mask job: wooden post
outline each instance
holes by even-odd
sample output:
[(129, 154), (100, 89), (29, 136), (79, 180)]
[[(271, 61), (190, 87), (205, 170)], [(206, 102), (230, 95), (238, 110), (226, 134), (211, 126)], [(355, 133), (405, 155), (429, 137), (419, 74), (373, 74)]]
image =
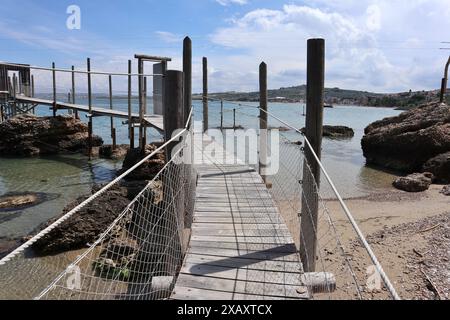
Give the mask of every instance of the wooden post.
[[(165, 80), (165, 102), (164, 131), (165, 141), (170, 140), (175, 132), (184, 127), (184, 92), (183, 88), (184, 76), (183, 72), (170, 70), (166, 72)], [(184, 165), (172, 161), (166, 169), (177, 173), (179, 179), (173, 179), (173, 177), (166, 175), (162, 176), (164, 202), (172, 205), (175, 210), (169, 210), (169, 216), (164, 222), (165, 228), (170, 229), (181, 228), (184, 232), (185, 206), (184, 173)], [(178, 240), (165, 237), (158, 237), (162, 243), (162, 247), (169, 246), (174, 247), (184, 253), (186, 248), (183, 233), (182, 231)], [(172, 158), (172, 152), (179, 142), (175, 141), (167, 146), (165, 151), (166, 157), (168, 163)], [(177, 272), (174, 268), (173, 270), (165, 270), (171, 274)], [(177, 263), (182, 263), (181, 258)]]
[[(76, 96), (75, 73), (75, 67), (73, 66), (70, 68), (72, 69), (71, 76), (71, 80), (72, 84), (71, 88), (72, 96), (72, 100), (68, 103), (76, 104)], [(79, 117), (78, 110), (75, 110), (75, 118), (78, 119), (79, 119)]]
[(224, 114), (224, 107), (223, 100), (221, 100), (221, 120), (220, 129), (223, 130), (223, 126)]
[(52, 72), (53, 96), (53, 117), (56, 117), (57, 105), (57, 103), (56, 98), (57, 100), (56, 93), (56, 75), (55, 64), (53, 61), (52, 66)]
[[(71, 103), (71, 93), (69, 90), (68, 95), (68, 97), (67, 102), (70, 103)], [(73, 110), (69, 108), (68, 107), (68, 111), (67, 109), (69, 115), (72, 115), (73, 114)]]
[(268, 108), (268, 99), (267, 76), (267, 66), (263, 61), (259, 68), (259, 76), (260, 98), (260, 139), (259, 162), (259, 172), (265, 183), (266, 181), (267, 152), (267, 144), (268, 132), (267, 133), (268, 126), (267, 124), (268, 116), (267, 112)]
[(31, 97), (35, 97), (35, 86), (34, 79), (34, 75), (31, 75)]
[(145, 146), (143, 143), (143, 134), (144, 134), (143, 130), (144, 104), (144, 93), (143, 95), (144, 87), (144, 81), (143, 77), (144, 69), (144, 63), (143, 61), (140, 57), (138, 60), (138, 75), (139, 73), (138, 80), (139, 102), (139, 147), (143, 155), (145, 151)]
[(447, 91), (448, 75), (448, 71), (450, 63), (450, 55), (446, 64), (444, 74), (444, 78), (442, 79), (440, 97), (440, 102), (443, 103), (445, 99), (446, 89)]
[[(186, 121), (188, 116), (190, 112), (192, 105), (192, 42), (189, 37), (185, 37), (183, 44), (183, 62), (184, 84), (183, 82), (184, 88), (184, 115)], [(183, 126), (184, 128), (184, 123)]]
[[(168, 69), (165, 80), (166, 91), (165, 96), (166, 110), (164, 120), (165, 142), (171, 139), (173, 132), (184, 127), (184, 119), (183, 86), (184, 77), (183, 72), (171, 70)], [(166, 149), (166, 156), (168, 162), (171, 158), (171, 153), (173, 148), (176, 144), (176, 142), (168, 145)]]
[(144, 151), (147, 144), (147, 128), (144, 117), (147, 113), (147, 77), (144, 77), (144, 83), (143, 87), (144, 91), (143, 93), (144, 109), (142, 127), (143, 125), (143, 135), (142, 140)]
[(17, 82), (16, 75), (14, 72), (13, 77), (13, 95), (14, 101), (16, 100), (17, 90)]
[(12, 109), (10, 109), (9, 116), (10, 117), (12, 117), (16, 115), (17, 107), (17, 100), (16, 102), (17, 94), (17, 78), (15, 72), (13, 75), (13, 100), (14, 102), (12, 106)]
[(10, 97), (14, 96), (13, 95), (13, 88), (12, 81), (10, 76), (8, 76), (8, 89)]
[(130, 149), (134, 149), (135, 145), (134, 144), (134, 131), (132, 115), (132, 106), (131, 102), (132, 90), (132, 75), (131, 77), (132, 69), (132, 61), (128, 59), (128, 127), (130, 143)]
[[(319, 159), (321, 158), (321, 150), (323, 130), (324, 85), (325, 71), (325, 43), (324, 39), (309, 39), (307, 47), (307, 91), (306, 130), (305, 135), (311, 144), (314, 151)], [(316, 261), (318, 217), (318, 190), (317, 189), (320, 185), (320, 168), (310, 148), (305, 147), (305, 160), (303, 174), (303, 185), (300, 234), (300, 255), (304, 268), (304, 272), (314, 272)]]
[[(110, 120), (111, 135), (112, 141), (112, 149), (115, 150), (116, 148), (116, 131), (114, 125), (114, 117), (112, 116), (111, 115)], [(113, 100), (112, 79), (112, 75), (109, 75), (109, 96), (110, 110), (113, 110)]]
[(208, 111), (209, 113), (208, 106), (208, 62), (206, 57), (203, 57), (202, 66), (203, 64), (203, 124), (204, 132), (208, 131), (209, 126), (208, 119), (209, 121), (209, 116)]
[(93, 122), (92, 107), (92, 94), (91, 71), (91, 67), (90, 58), (87, 58), (87, 62), (88, 88), (88, 99), (89, 113), (88, 134), (88, 148), (89, 158), (91, 161), (92, 155), (92, 148), (93, 125), (92, 120)]

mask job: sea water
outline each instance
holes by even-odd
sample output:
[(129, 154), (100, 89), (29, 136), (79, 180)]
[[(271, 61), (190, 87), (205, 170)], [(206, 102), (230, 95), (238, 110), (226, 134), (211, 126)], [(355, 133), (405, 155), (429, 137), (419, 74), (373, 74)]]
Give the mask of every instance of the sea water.
[[(40, 157), (28, 159), (4, 158), (0, 159), (0, 195), (15, 192), (42, 192), (51, 195), (50, 200), (39, 205), (14, 212), (0, 212), (0, 237), (18, 237), (25, 236), (41, 224), (60, 214), (64, 207), (82, 195), (89, 194), (93, 184), (109, 182), (114, 176), (116, 171), (121, 167), (121, 162), (99, 159), (90, 161), (82, 155), (59, 155), (50, 157)], [(344, 197), (358, 197), (382, 190), (390, 185), (393, 179), (391, 174), (366, 166), (361, 147), (361, 140), (366, 126), (374, 121), (399, 114), (399, 111), (387, 108), (375, 108), (356, 106), (337, 106), (332, 109), (324, 109), (324, 124), (349, 126), (354, 129), (355, 135), (352, 139), (338, 140), (324, 139), (322, 155), (323, 163), (338, 189)], [(257, 103), (234, 103), (224, 102), (224, 126), (232, 126), (234, 121), (233, 109), (236, 109), (236, 124), (245, 128), (257, 128), (259, 121)], [(289, 103), (270, 103), (269, 110), (272, 114), (297, 128), (303, 128), (305, 121), (303, 104)], [(106, 144), (111, 144), (110, 127), (110, 119), (106, 117), (94, 117), (94, 134), (101, 136)], [(217, 102), (209, 102), (209, 124), (211, 128), (220, 127), (221, 105)], [(122, 144), (129, 144), (127, 125), (122, 122), (126, 119), (113, 119), (117, 132), (117, 143)], [(123, 97), (114, 97), (113, 106), (115, 110), (127, 110), (127, 99)], [(200, 101), (194, 101), (194, 117), (197, 122), (202, 120), (202, 105)], [(98, 107), (109, 108), (109, 99), (96, 97), (92, 103)], [(159, 141), (163, 138), (155, 129), (148, 129), (148, 141)], [(43, 116), (53, 114), (48, 106), (38, 106), (37, 115)], [(287, 127), (282, 123), (269, 116), (269, 127)], [(293, 132), (282, 132), (283, 135), (294, 140), (297, 135)], [(137, 99), (133, 99), (132, 112), (138, 113)], [(280, 161), (292, 161), (288, 155), (280, 154)], [(76, 103), (87, 104), (86, 98), (79, 98)], [(87, 114), (80, 113), (81, 120), (87, 122)], [(63, 110), (57, 114), (68, 114)], [(152, 104), (148, 109), (152, 113)]]

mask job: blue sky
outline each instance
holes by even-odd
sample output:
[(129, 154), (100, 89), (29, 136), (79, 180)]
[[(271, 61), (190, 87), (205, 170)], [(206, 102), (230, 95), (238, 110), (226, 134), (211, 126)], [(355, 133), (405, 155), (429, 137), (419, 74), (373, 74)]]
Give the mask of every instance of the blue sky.
[[(383, 92), (439, 88), (445, 61), (450, 51), (439, 50), (443, 41), (450, 41), (450, 0), (344, 0), (340, 1), (310, 0), (299, 1), (267, 0), (117, 0), (73, 1), (58, 0), (2, 0), (0, 28), (0, 60), (49, 66), (53, 60), (60, 67), (69, 67), (73, 64), (84, 69), (85, 57), (91, 57), (94, 69), (109, 71), (125, 71), (126, 61), (136, 53), (171, 56), (174, 60), (170, 68), (181, 69), (182, 38), (188, 34), (193, 40), (194, 71), (193, 86), (195, 91), (200, 91), (201, 79), (201, 57), (208, 56), (210, 66), (210, 87), (212, 91), (233, 90), (256, 90), (258, 64), (263, 60), (268, 63), (270, 88), (275, 88), (305, 83), (306, 40), (311, 37), (325, 37), (327, 45), (327, 86)], [(73, 4), (81, 8), (81, 30), (70, 30), (66, 27), (67, 7)], [(49, 83), (50, 76), (44, 73), (37, 73), (43, 91)], [(97, 91), (106, 89), (106, 81), (95, 81)], [(62, 77), (59, 82), (63, 88), (68, 83), (68, 79)], [(120, 80), (117, 85), (124, 87)]]

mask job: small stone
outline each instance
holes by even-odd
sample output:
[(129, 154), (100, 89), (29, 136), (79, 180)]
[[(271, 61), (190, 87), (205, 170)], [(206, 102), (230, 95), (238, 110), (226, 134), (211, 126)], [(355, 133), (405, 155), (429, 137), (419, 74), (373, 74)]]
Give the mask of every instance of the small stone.
[(450, 185), (446, 185), (448, 186), (444, 186), (442, 190), (439, 192), (445, 195), (446, 196), (450, 196)]
[(405, 177), (399, 177), (393, 182), (393, 186), (398, 189), (408, 192), (422, 192), (428, 190), (433, 181), (434, 177), (431, 173), (426, 172), (424, 173), (416, 173), (409, 175)]

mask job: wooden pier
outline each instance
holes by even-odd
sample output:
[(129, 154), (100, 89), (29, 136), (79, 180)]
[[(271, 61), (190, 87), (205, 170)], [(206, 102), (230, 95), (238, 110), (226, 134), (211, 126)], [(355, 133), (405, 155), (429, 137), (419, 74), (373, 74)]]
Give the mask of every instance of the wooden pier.
[[(201, 139), (202, 132), (195, 134), (195, 158), (203, 160), (201, 165), (195, 165), (198, 172), (198, 181), (191, 238), (181, 271), (172, 295), (172, 299), (189, 300), (213, 300), (306, 299), (310, 298), (307, 288), (302, 282), (303, 269), (295, 244), (262, 177), (253, 169), (238, 160), (236, 165), (221, 165), (210, 159), (204, 152), (204, 143)], [(215, 142), (211, 143), (215, 143), (216, 157), (222, 157), (223, 147)]]
[[(97, 116), (105, 116), (125, 119), (129, 119), (129, 114), (125, 111), (114, 110), (93, 106), (89, 111), (89, 107), (85, 105), (76, 104), (60, 102), (56, 102), (56, 110), (65, 109), (88, 113), (94, 117)], [(145, 114), (143, 118), (147, 125), (156, 129), (161, 132), (164, 132), (163, 116), (159, 115), (151, 115)], [(45, 105), (53, 107), (54, 103), (53, 100), (48, 100), (44, 99), (27, 97), (23, 96), (19, 96), (15, 99), (20, 102), (39, 105)], [(131, 115), (133, 122), (138, 122), (140, 115), (136, 113), (132, 113)]]

